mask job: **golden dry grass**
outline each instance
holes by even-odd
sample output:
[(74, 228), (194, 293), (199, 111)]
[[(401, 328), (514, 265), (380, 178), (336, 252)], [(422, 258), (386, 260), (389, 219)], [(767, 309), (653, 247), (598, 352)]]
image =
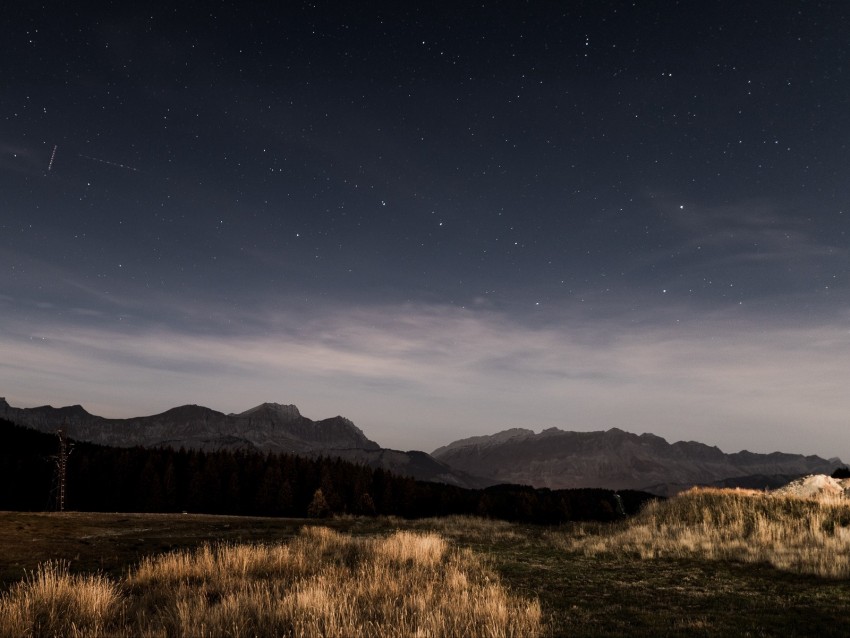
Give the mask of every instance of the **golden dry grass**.
[(768, 563), (779, 569), (831, 578), (847, 578), (850, 574), (850, 503), (843, 500), (819, 500), (745, 490), (711, 489), (701, 488), (687, 491), (668, 501), (653, 501), (635, 518), (607, 531), (603, 530), (561, 536), (558, 540), (563, 547), (589, 554), (620, 552), (646, 558), (667, 557)]
[(0, 601), (0, 635), (20, 637), (31, 636), (101, 636), (113, 619), (120, 606), (120, 594), (117, 585), (99, 575), (69, 575), (67, 562), (46, 562), (23, 581), (11, 589)]
[(324, 528), (307, 527), (289, 544), (261, 545), (214, 545), (147, 558), (128, 574), (120, 586), (100, 576), (70, 576), (64, 567), (50, 564), (13, 588), (0, 601), (0, 636), (158, 637), (175, 636), (211, 637), (270, 636), (338, 637), (535, 636), (542, 634), (540, 604), (510, 594), (472, 551), (454, 549), (438, 534), (401, 531), (386, 536), (359, 539)]

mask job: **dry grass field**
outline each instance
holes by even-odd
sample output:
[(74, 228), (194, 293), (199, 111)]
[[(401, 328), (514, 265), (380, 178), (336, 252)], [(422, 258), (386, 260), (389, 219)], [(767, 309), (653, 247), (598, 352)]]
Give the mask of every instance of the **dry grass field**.
[[(5, 608), (37, 583), (49, 597), (52, 578), (63, 579), (88, 600), (89, 616), (81, 612), (75, 629), (59, 635), (147, 636), (214, 635), (285, 635), (280, 627), (296, 627), (304, 635), (484, 635), (607, 636), (850, 636), (850, 586), (845, 569), (850, 521), (846, 504), (704, 489), (649, 506), (641, 515), (614, 525), (582, 525), (548, 528), (461, 517), (412, 521), (345, 517), (322, 521), (320, 529), (307, 528), (309, 521), (184, 515), (44, 514), (0, 513), (0, 574)], [(376, 622), (392, 612), (400, 613), (392, 623), (399, 633), (379, 633)], [(355, 596), (375, 595), (365, 616), (355, 613)], [(448, 621), (444, 613), (453, 606), (464, 610), (464, 620)], [(305, 607), (314, 610), (294, 625), (288, 613)], [(409, 622), (422, 622), (424, 612), (434, 615), (418, 634)], [(332, 586), (355, 574), (342, 594)]]
[(748, 563), (767, 563), (781, 570), (838, 579), (850, 579), (850, 502), (839, 498), (822, 499), (804, 498), (791, 495), (775, 495), (749, 490), (695, 488), (667, 501), (653, 501), (634, 519), (603, 534), (596, 532), (585, 535), (574, 531), (561, 539), (564, 547), (591, 555), (606, 553), (628, 553), (643, 559), (663, 557), (734, 561)]
[(145, 558), (119, 582), (99, 574), (70, 574), (67, 563), (47, 562), (0, 598), (0, 637), (17, 638), (25, 636), (134, 637), (165, 638), (171, 636), (230, 638), (262, 636), (287, 636), (313, 638), (440, 636), (535, 637), (541, 634), (539, 602), (511, 595), (470, 549), (452, 549), (439, 534), (401, 531), (385, 536), (357, 538), (325, 527), (305, 527), (297, 537), (286, 543), (254, 545), (208, 545)]

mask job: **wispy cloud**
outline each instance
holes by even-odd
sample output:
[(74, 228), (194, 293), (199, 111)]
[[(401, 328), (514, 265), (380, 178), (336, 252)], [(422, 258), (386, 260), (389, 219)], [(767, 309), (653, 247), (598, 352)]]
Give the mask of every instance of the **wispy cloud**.
[(724, 249), (731, 252), (730, 259), (761, 261), (811, 259), (836, 255), (837, 247), (822, 239), (814, 236), (810, 219), (802, 212), (786, 210), (787, 206), (766, 200), (749, 200), (718, 206), (702, 206), (688, 207), (671, 216), (674, 221), (692, 235), (689, 243), (693, 246)]
[[(655, 226), (648, 226), (647, 236), (635, 239), (643, 248), (625, 269), (638, 288), (646, 286), (676, 295), (689, 295), (696, 301), (701, 299), (706, 307), (713, 307), (720, 300), (748, 303), (771, 300), (778, 306), (797, 304), (804, 296), (803, 305), (818, 305), (820, 296), (846, 289), (847, 254), (840, 246), (841, 238), (838, 229), (841, 219), (836, 213), (836, 234), (823, 233), (829, 215), (821, 211), (818, 223), (813, 222), (809, 211), (799, 208), (800, 204), (767, 199), (738, 200), (723, 204), (692, 202), (681, 204), (679, 198), (659, 196), (652, 200), (658, 215)], [(835, 307), (834, 299), (827, 306)]]
[(260, 320), (267, 330), (228, 335), (160, 329), (89, 329), (78, 326), (44, 325), (34, 339), (23, 326), (0, 333), (4, 361), (0, 371), (0, 385), (13, 403), (81, 402), (92, 411), (113, 417), (156, 412), (186, 402), (201, 403), (223, 411), (241, 411), (263, 401), (294, 402), (313, 418), (345, 413), (385, 446), (433, 448), (454, 438), (518, 426), (600, 429), (616, 426), (635, 431), (651, 431), (675, 440), (692, 439), (718, 444), (725, 449), (789, 450), (850, 456), (850, 450), (837, 450), (850, 405), (845, 389), (850, 373), (850, 334), (844, 325), (779, 326), (718, 314), (671, 328), (645, 322), (641, 328), (624, 333), (619, 323), (582, 322), (578, 316), (559, 326), (527, 327), (498, 314), (414, 305), (377, 308), (338, 308), (321, 319), (300, 323), (297, 314), (272, 313)]

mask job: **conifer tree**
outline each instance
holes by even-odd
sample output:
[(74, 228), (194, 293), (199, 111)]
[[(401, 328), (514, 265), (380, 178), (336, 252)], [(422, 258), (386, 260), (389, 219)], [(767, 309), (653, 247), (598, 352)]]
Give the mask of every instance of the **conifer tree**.
[(321, 488), (318, 488), (314, 493), (312, 500), (307, 509), (307, 516), (311, 518), (325, 518), (330, 516), (331, 512)]

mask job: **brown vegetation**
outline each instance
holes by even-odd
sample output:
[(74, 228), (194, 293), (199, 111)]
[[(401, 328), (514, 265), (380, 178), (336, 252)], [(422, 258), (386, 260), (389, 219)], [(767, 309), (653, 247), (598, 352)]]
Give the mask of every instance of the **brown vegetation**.
[[(744, 563), (737, 560), (703, 560), (699, 554), (659, 555), (653, 560), (643, 560), (635, 551), (621, 552), (616, 546), (607, 552), (586, 554), (574, 537), (607, 536), (623, 530), (622, 526), (575, 524), (558, 528), (465, 517), (407, 520), (398, 518), (341, 516), (321, 520), (321, 525), (372, 542), (405, 530), (420, 535), (438, 534), (447, 544), (440, 566), (459, 548), (471, 548), (481, 571), (466, 571), (468, 582), (503, 583), (515, 594), (539, 602), (544, 636), (690, 636), (695, 633), (711, 637), (812, 635), (846, 637), (849, 593), (846, 580), (826, 579), (776, 569), (765, 563)], [(115, 638), (145, 635), (139, 627), (150, 627), (147, 636), (163, 636), (165, 624), (155, 629), (154, 617), (139, 600), (149, 588), (140, 583), (132, 590), (126, 575), (135, 574), (145, 556), (198, 555), (205, 543), (211, 549), (249, 545), (268, 549), (297, 538), (308, 520), (194, 515), (71, 513), (59, 514), (0, 512), (0, 595), (10, 596), (24, 574), (48, 562), (67, 557), (69, 574), (84, 577), (96, 572), (104, 575), (119, 588), (119, 617), (110, 616), (101, 635)], [(43, 631), (41, 635), (75, 636), (66, 624), (60, 632)], [(91, 624), (76, 636), (95, 636)], [(179, 623), (170, 623), (174, 636), (179, 635)], [(7, 629), (5, 636), (28, 634)], [(156, 600), (148, 597), (148, 604), (156, 608)]]
[(472, 551), (452, 549), (438, 534), (401, 531), (382, 537), (356, 538), (322, 527), (307, 527), (289, 544), (205, 545), (199, 549), (174, 552), (145, 559), (119, 585), (100, 575), (70, 575), (65, 564), (49, 563), (12, 588), (0, 600), (0, 636), (153, 637), (179, 635), (203, 637), (272, 636), (534, 636), (542, 634), (540, 604), (511, 595)]
[(616, 527), (582, 532), (561, 536), (560, 541), (563, 547), (590, 555), (615, 552), (647, 558), (669, 557), (768, 563), (781, 570), (833, 578), (850, 577), (850, 502), (845, 500), (813, 499), (745, 490), (707, 489), (690, 489), (671, 500), (650, 502), (639, 515)]
[(101, 636), (119, 608), (120, 595), (118, 588), (114, 583), (99, 575), (69, 575), (67, 561), (44, 563), (25, 580), (12, 588), (0, 601), (0, 635), (12, 637), (39, 636)]

